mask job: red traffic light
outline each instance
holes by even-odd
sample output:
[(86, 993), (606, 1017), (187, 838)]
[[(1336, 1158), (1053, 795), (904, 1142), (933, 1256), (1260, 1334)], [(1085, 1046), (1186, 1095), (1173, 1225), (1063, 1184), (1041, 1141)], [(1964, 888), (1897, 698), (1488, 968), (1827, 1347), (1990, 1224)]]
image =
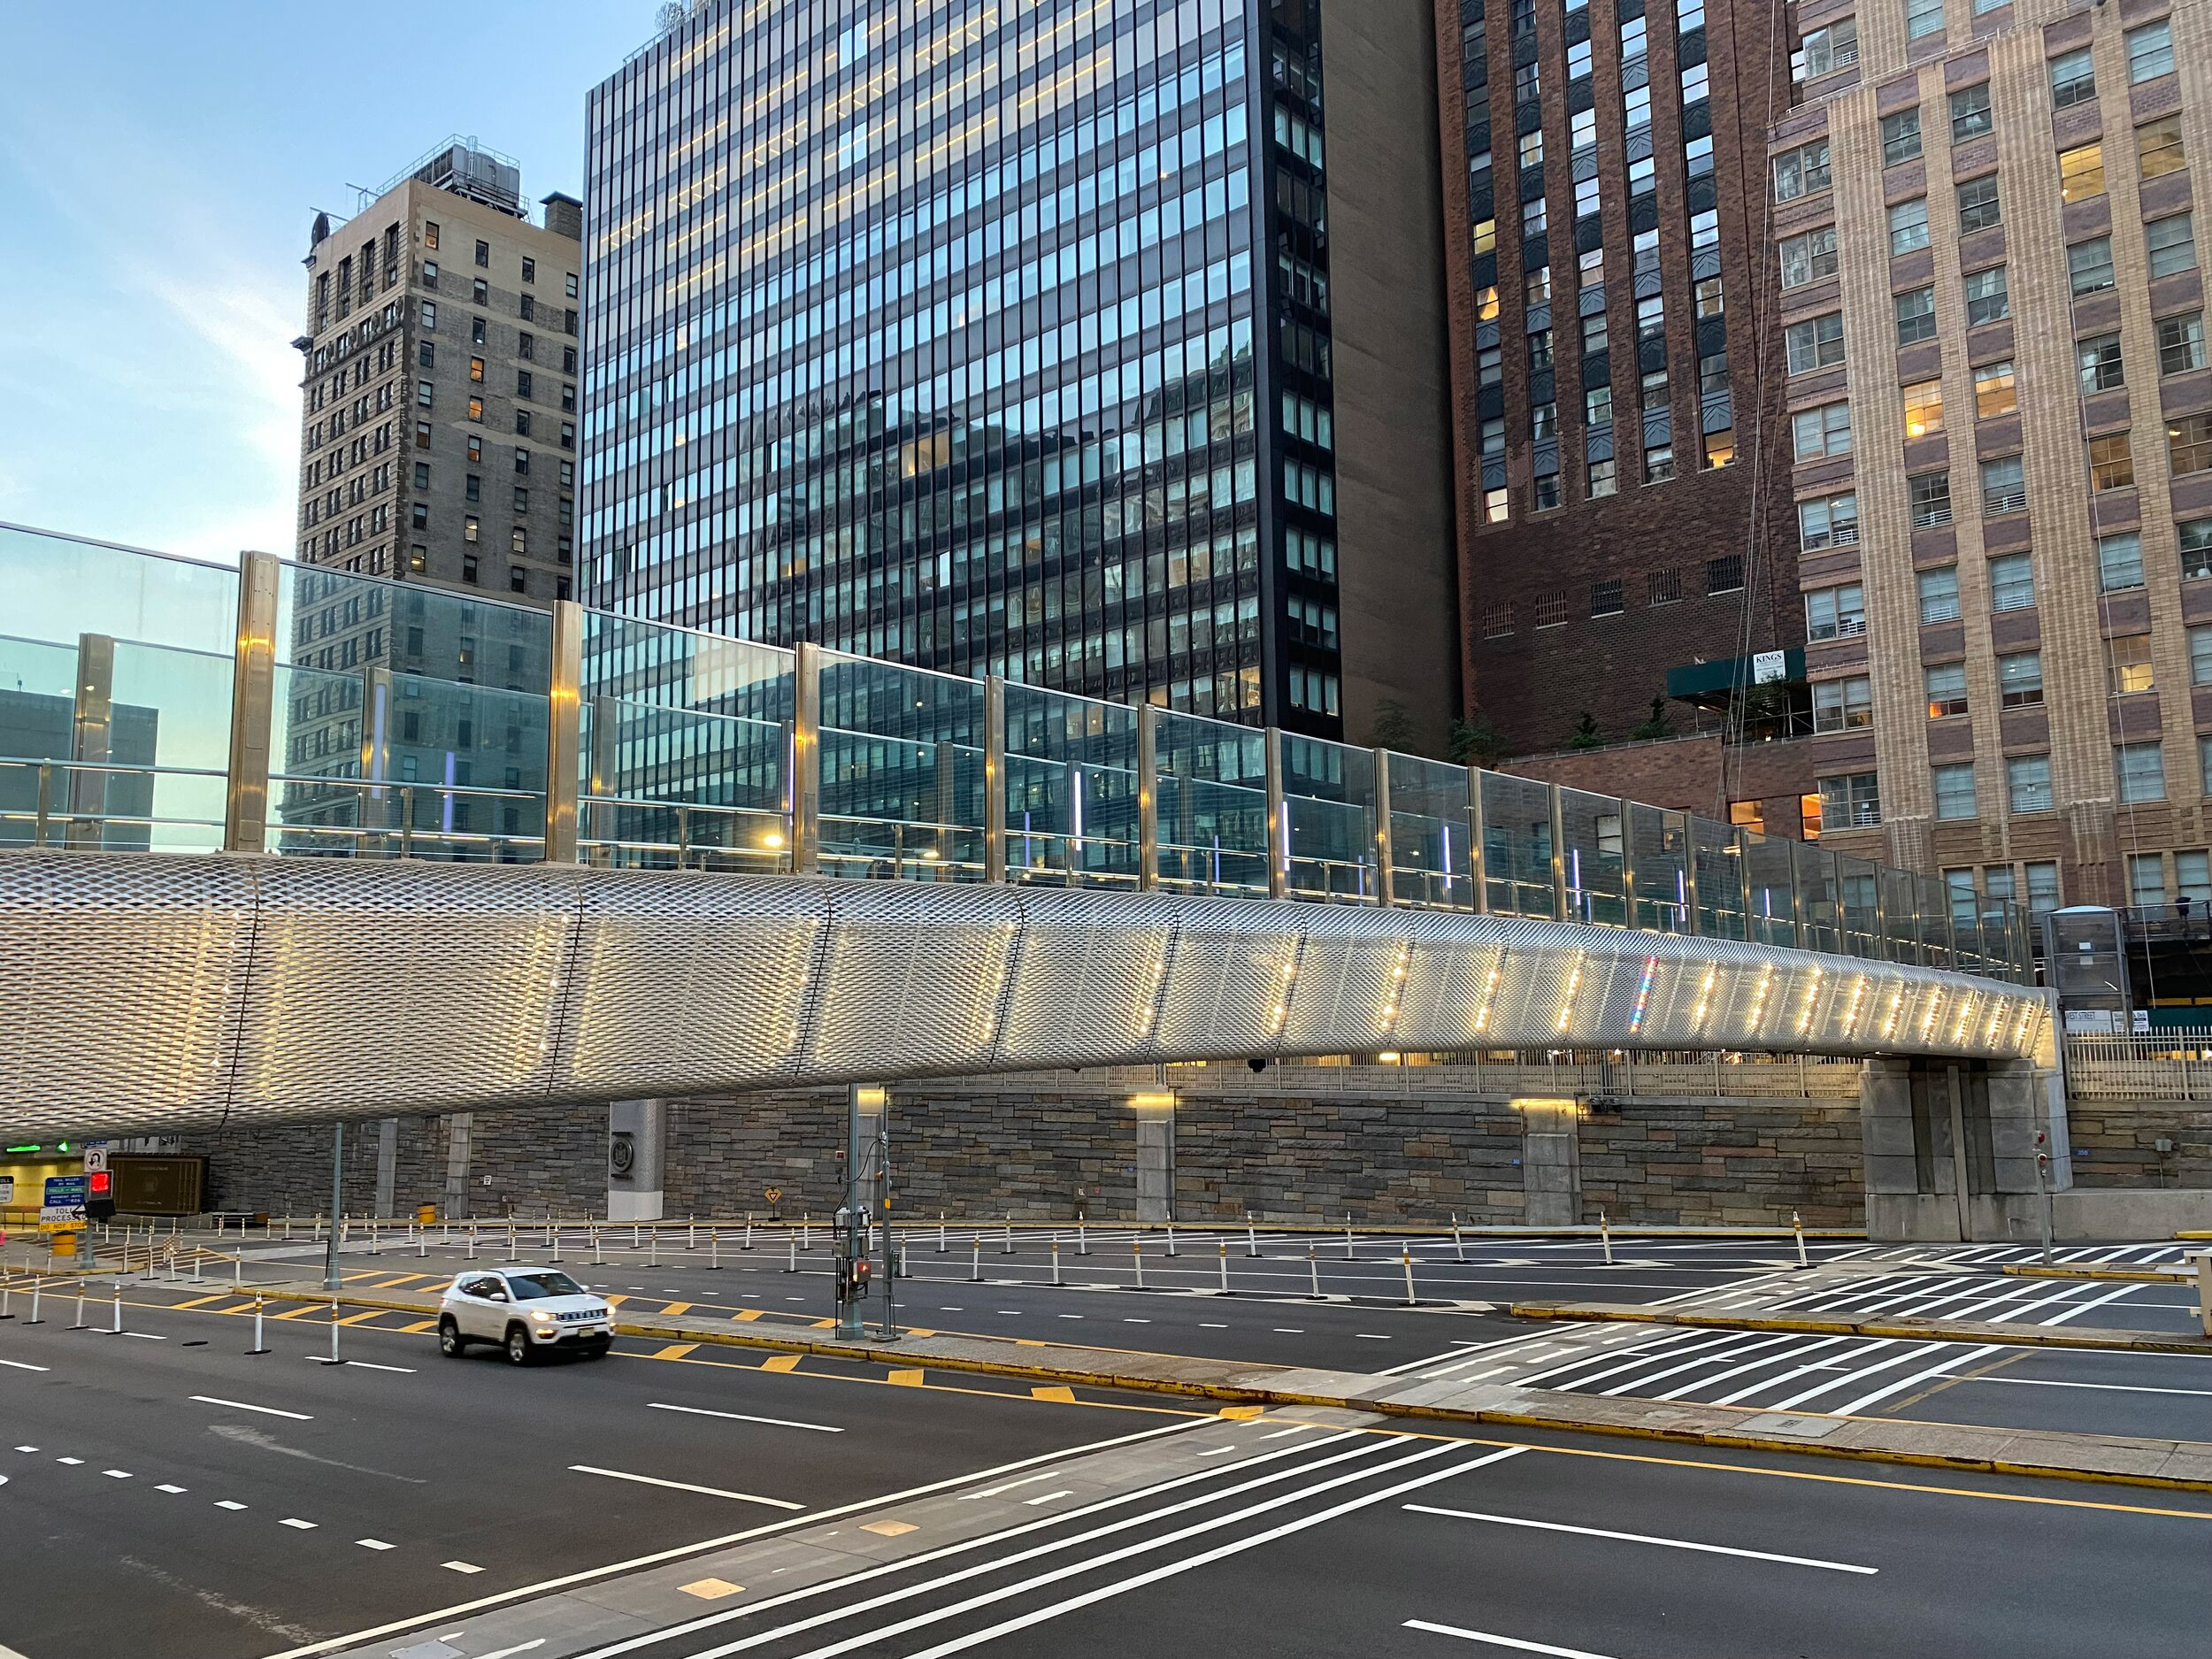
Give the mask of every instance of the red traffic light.
[(111, 1188), (111, 1173), (105, 1171), (96, 1171), (88, 1175), (88, 1193), (91, 1194), (106, 1194)]

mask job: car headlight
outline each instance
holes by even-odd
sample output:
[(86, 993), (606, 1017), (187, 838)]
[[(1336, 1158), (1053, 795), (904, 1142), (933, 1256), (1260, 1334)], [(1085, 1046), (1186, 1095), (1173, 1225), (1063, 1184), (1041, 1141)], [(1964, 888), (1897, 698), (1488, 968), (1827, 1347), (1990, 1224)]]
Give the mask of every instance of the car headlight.
[(529, 1316), (532, 1319), (540, 1322), (551, 1322), (555, 1317), (554, 1314), (549, 1311), (542, 1310), (532, 1310)]

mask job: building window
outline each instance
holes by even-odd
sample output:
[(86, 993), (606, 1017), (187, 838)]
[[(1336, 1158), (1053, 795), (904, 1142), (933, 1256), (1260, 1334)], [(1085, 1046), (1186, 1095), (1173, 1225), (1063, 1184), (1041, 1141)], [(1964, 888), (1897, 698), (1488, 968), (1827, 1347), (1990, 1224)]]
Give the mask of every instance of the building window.
[(1586, 426), (1594, 428), (1609, 426), (1612, 419), (1612, 393), (1609, 386), (1601, 386), (1586, 389)]
[(2212, 905), (2212, 855), (2204, 850), (2176, 851), (2173, 855), (2177, 888), (2179, 896), (2200, 905)]
[(475, 473), (468, 473), (465, 479), (465, 496), (469, 503), (479, 503), (481, 498), (481, 476)]
[(1624, 584), (1619, 579), (1594, 581), (1591, 591), (1590, 613), (1594, 618), (1621, 614), (1624, 610)]
[(1969, 709), (1966, 671), (1962, 662), (1928, 665), (1924, 671), (1928, 716), (1932, 719), (1966, 714)]
[(478, 555), (465, 554), (462, 562), (462, 580), (473, 586), (480, 580)]
[(1815, 730), (1817, 733), (1871, 726), (1870, 680), (1868, 676), (1855, 676), (1842, 680), (1818, 682), (1812, 686)]
[(1556, 437), (1558, 429), (1555, 402), (1545, 401), (1532, 404), (1530, 430), (1532, 440), (1539, 442)]
[(2152, 691), (2154, 687), (2150, 634), (2145, 634), (2116, 636), (2106, 641), (2109, 694), (2116, 696)]
[(2133, 531), (2098, 537), (2097, 549), (2101, 590), (2108, 593), (2140, 588), (2145, 583), (2139, 534)]
[(464, 521), (464, 541), (473, 544), (480, 540), (480, 520), (476, 515), (466, 515)]
[(565, 274), (565, 296), (572, 299), (579, 297), (579, 278), (576, 273), (569, 273)]
[(2062, 199), (2070, 204), (2093, 198), (2106, 193), (2106, 181), (2101, 142), (2093, 142), (2059, 152)]
[(1799, 81), (1814, 80), (1859, 63), (1859, 47), (1855, 19), (1847, 18), (1805, 34), (1793, 60), (1793, 78)]
[(1705, 568), (1705, 592), (1709, 597), (1743, 590), (1745, 584), (1745, 562), (1742, 554), (1719, 556), (1707, 559)]
[(514, 412), (514, 429), (518, 436), (528, 436), (533, 433), (534, 418), (530, 411), (518, 409)]
[(2184, 212), (2148, 222), (2147, 228), (2147, 243), (2150, 277), (2156, 279), (2197, 269), (2198, 262), (2193, 241), (2193, 214)]
[(2116, 286), (2110, 236), (2101, 236), (2068, 246), (2067, 253), (2071, 292), (2078, 296), (2107, 290)]
[(2032, 608), (2035, 604), (2032, 554), (2023, 552), (1999, 556), (1989, 559), (1989, 573), (1992, 611), (2002, 611)]
[(2212, 626), (2195, 626), (2186, 630), (2191, 667), (2191, 684), (2195, 685), (2212, 684)]
[(1784, 240), (1780, 244), (1781, 285), (1785, 289), (1794, 288), (1836, 274), (1838, 268), (1838, 236), (1835, 226), (1825, 226)]
[(1563, 503), (1559, 473), (1555, 471), (1536, 473), (1532, 479), (1532, 511), (1540, 512), (1557, 508)]
[(472, 296), (474, 303), (480, 305), (488, 304), (488, 284), (484, 279), (475, 279), (472, 283)]
[(1982, 509), (1985, 518), (2024, 511), (2026, 503), (2022, 456), (2016, 455), (1987, 460), (1980, 464)]
[(1972, 327), (2006, 319), (2008, 316), (2008, 290), (2005, 266), (1998, 265), (1967, 274), (1963, 283), (1968, 326)]
[(2010, 757), (2006, 763), (2008, 789), (2010, 809), (2015, 814), (2052, 810), (2048, 755)]
[(1485, 605), (1482, 614), (1483, 638), (1509, 637), (1515, 630), (1514, 608), (1510, 602)]
[(1824, 137), (1778, 155), (1773, 161), (1775, 200), (1785, 203), (1830, 188), (1830, 142)]
[(2181, 521), (2177, 526), (2181, 577), (2185, 580), (2212, 577), (2212, 518)]
[(2039, 651), (2032, 650), (2000, 655), (1996, 660), (2001, 708), (2039, 706), (2044, 702), (2044, 684)]
[(1485, 493), (1485, 517), (1487, 523), (1499, 523), (1506, 521), (1509, 516), (1509, 491), (1503, 487), (1486, 489)]
[(1547, 204), (1544, 197), (1539, 196), (1523, 203), (1523, 234), (1525, 241), (1541, 234), (1547, 228)]
[(1939, 526), (1952, 522), (1952, 508), (1948, 472), (1939, 470), (1909, 476), (1908, 480), (1912, 527), (1917, 529)]
[(1917, 572), (1916, 579), (1920, 622), (1924, 625), (1953, 621), (1959, 619), (1960, 612), (1956, 565), (1948, 565)]
[(1923, 153), (1920, 111), (1916, 107), (1881, 117), (1880, 127), (1884, 166), (1892, 166), (1920, 157)]
[(1670, 480), (1675, 477), (1676, 472), (1672, 449), (1671, 445), (1647, 447), (1645, 451), (1644, 463), (1647, 485)]
[(411, 505), (411, 527), (416, 530), (423, 530), (428, 528), (429, 518), (429, 510), (426, 503), (417, 503)]
[(2155, 325), (2162, 376), (2204, 369), (2207, 363), (2201, 311), (2196, 311), (2158, 319)]
[(1893, 296), (1896, 343), (1901, 347), (1933, 339), (1937, 332), (1934, 288), (1928, 285)]
[(1891, 205), (1888, 211), (1891, 255), (1896, 257), (1927, 247), (1930, 241), (1925, 197), (1917, 197)]
[(1956, 201), (1960, 234), (1969, 234), (1997, 225), (2002, 222), (2001, 204), (1997, 174), (1991, 173), (1956, 187)]
[(1939, 820), (1956, 821), (1971, 819), (1977, 816), (1974, 766), (1969, 762), (1932, 767), (1932, 778), (1935, 818)]
[(426, 259), (421, 262), (420, 279), (424, 286), (434, 289), (438, 287), (439, 269), (437, 261)]
[(1943, 33), (1945, 25), (1943, 0), (1904, 0), (1904, 12), (1908, 40), (1912, 41)]
[(2180, 115), (2177, 112), (2146, 123), (2135, 128), (2139, 178), (2146, 180), (2184, 170), (2186, 164)]
[(1724, 279), (1718, 276), (1701, 279), (1696, 282), (1694, 292), (1695, 313), (1700, 319), (1724, 315), (1725, 308), (1724, 286)]
[(1551, 330), (1538, 329), (1530, 332), (1526, 337), (1529, 372), (1532, 376), (1549, 373), (1553, 366)]
[(1682, 576), (1678, 570), (1647, 572), (1647, 602), (1648, 606), (1658, 607), (1680, 602), (1683, 595)]
[(1820, 802), (1821, 825), (1824, 833), (1839, 829), (1875, 826), (1882, 822), (1878, 775), (1872, 772), (1819, 778), (1816, 783)]
[(1942, 433), (1944, 427), (1942, 392), (1940, 380), (1932, 380), (1908, 385), (1902, 388), (1904, 429), (1908, 441)]
[(2135, 480), (2129, 434), (2124, 432), (2093, 438), (2088, 447), (2093, 492), (2103, 492), (2134, 487)]
[(1663, 296), (1655, 295), (1636, 301), (1636, 320), (1639, 342), (1664, 342), (1664, 302)]
[(1822, 548), (1855, 544), (1859, 536), (1855, 492), (1845, 492), (1798, 503), (1801, 549), (1813, 552)]
[(2168, 430), (2171, 471), (2177, 475), (2212, 470), (2212, 414), (2200, 413), (2169, 419)]
[(2118, 800), (2124, 803), (2162, 802), (2167, 798), (2162, 746), (2157, 741), (2116, 745), (2113, 749)]
[(2078, 341), (2078, 358), (2081, 391), (2087, 395), (2116, 388), (2125, 384), (2124, 367), (2120, 335), (2116, 332)]
[(2083, 48), (2051, 60), (2048, 65), (2054, 105), (2062, 108), (2094, 98), (2096, 95), (2093, 69), (2093, 54), (2090, 48)]
[(1534, 626), (1539, 629), (1564, 626), (1568, 619), (1569, 607), (1567, 595), (1563, 590), (1540, 595), (1534, 603)]
[(415, 426), (414, 447), (419, 449), (427, 449), (431, 447), (432, 431), (431, 424), (426, 421), (418, 421)]
[(1977, 419), (1986, 419), (2014, 414), (2017, 409), (2014, 366), (2011, 358), (1976, 366), (1973, 370)]
[(2162, 855), (2154, 854), (2130, 854), (2127, 859), (2130, 902), (2134, 908), (2142, 909), (2162, 906), (2165, 900), (2165, 891)]
[(468, 399), (467, 407), (467, 416), (472, 422), (480, 422), (483, 418), (483, 403), (480, 396), (472, 396)]
[(1948, 103), (1953, 142), (1955, 145), (1993, 131), (1993, 119), (1988, 83), (1984, 82), (1951, 93)]
[(1849, 454), (1852, 449), (1852, 434), (1848, 402), (1840, 402), (1796, 412), (1793, 417), (1794, 459), (1800, 462), (1823, 457)]
[(1846, 360), (1842, 316), (1839, 311), (1790, 326), (1786, 331), (1787, 372), (1796, 373), (1841, 364)]
[(1863, 587), (1858, 583), (1850, 583), (1806, 593), (1807, 637), (1812, 642), (1863, 636), (1866, 633)]
[(1724, 428), (1705, 434), (1703, 437), (1703, 465), (1706, 469), (1717, 469), (1732, 465), (1735, 457), (1735, 447), (1732, 428)]
[(2127, 32), (2124, 37), (2129, 64), (2131, 84), (2136, 84), (2173, 72), (2174, 65), (2170, 24), (2162, 20)]

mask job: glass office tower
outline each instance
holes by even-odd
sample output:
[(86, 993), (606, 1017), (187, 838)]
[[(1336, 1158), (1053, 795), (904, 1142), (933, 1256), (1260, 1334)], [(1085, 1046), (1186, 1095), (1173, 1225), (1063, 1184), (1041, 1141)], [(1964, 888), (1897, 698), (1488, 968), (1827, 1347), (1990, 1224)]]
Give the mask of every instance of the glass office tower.
[[(1425, 733), (1456, 712), (1440, 303), (1434, 250), (1433, 38), (1392, 18), (1322, 16), (1317, 0), (1040, 0), (1022, 7), (929, 0), (697, 4), (590, 96), (582, 515), (587, 599), (632, 614), (780, 644), (800, 640), (920, 664), (1364, 741), (1380, 703), (1401, 703)], [(1359, 262), (1363, 316), (1346, 316), (1346, 260)], [(1334, 52), (1361, 59), (1342, 89), (1329, 76)]]

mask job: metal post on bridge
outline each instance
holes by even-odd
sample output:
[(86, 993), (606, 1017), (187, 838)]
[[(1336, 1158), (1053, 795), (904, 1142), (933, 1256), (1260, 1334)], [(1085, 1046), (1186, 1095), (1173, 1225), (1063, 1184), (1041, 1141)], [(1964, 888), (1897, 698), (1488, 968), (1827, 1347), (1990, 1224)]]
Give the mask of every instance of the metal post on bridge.
[(71, 848), (99, 848), (104, 841), (111, 774), (107, 768), (112, 757), (112, 704), (115, 642), (111, 636), (83, 633), (78, 639), (70, 757), (80, 765), (67, 776), (68, 813), (62, 839)]
[(273, 554), (251, 550), (241, 554), (227, 774), (223, 851), (257, 854), (266, 850), (271, 737), (273, 709), (276, 634), (281, 576), (280, 562)]
[(1138, 856), (1137, 885), (1140, 891), (1156, 890), (1159, 884), (1158, 800), (1159, 790), (1158, 740), (1159, 708), (1148, 703), (1138, 705)]
[(791, 869), (794, 874), (810, 875), (819, 872), (820, 701), (821, 649), (813, 641), (800, 641), (795, 650), (793, 713), (787, 764), (785, 805)]
[(1375, 850), (1379, 904), (1387, 907), (1395, 905), (1390, 768), (1390, 754), (1386, 749), (1377, 748), (1372, 751), (1374, 766), (1375, 828)]
[(1554, 920), (1563, 922), (1570, 919), (1570, 897), (1565, 847), (1563, 798), (1562, 787), (1554, 781), (1548, 786), (1549, 817), (1551, 875), (1553, 889)]
[(581, 779), (581, 694), (584, 610), (576, 600), (558, 600), (552, 609), (551, 668), (549, 691), (543, 861), (549, 864), (576, 864), (579, 852), (579, 800)]
[(1266, 848), (1265, 863), (1267, 895), (1271, 900), (1288, 897), (1290, 883), (1289, 832), (1283, 757), (1283, 734), (1279, 727), (1269, 726), (1263, 731), (1263, 752)]
[(1476, 914), (1487, 914), (1489, 908), (1486, 880), (1486, 813), (1482, 786), (1483, 770), (1471, 766), (1467, 769), (1470, 839), (1468, 852), (1468, 867), (1472, 886), (1472, 909)]
[(1619, 833), (1621, 843), (1621, 877), (1624, 925), (1632, 929), (1640, 926), (1634, 828), (1635, 803), (1624, 796), (1619, 798)]
[(1007, 726), (1006, 682), (1002, 675), (989, 675), (985, 681), (985, 810), (984, 879), (989, 884), (1005, 884), (1007, 878), (1006, 729)]

